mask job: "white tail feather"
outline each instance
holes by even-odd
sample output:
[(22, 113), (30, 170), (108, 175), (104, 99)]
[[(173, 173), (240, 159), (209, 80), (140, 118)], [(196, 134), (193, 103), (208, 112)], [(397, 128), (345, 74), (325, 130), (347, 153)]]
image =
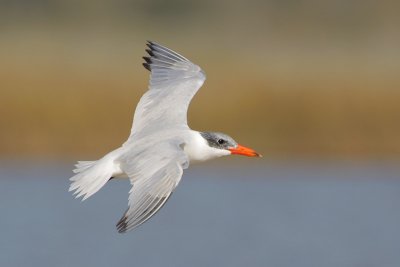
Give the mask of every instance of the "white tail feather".
[(75, 175), (70, 178), (71, 183), (69, 191), (74, 191), (75, 189), (74, 195), (76, 195), (76, 198), (83, 196), (82, 201), (86, 199), (95, 193), (103, 187), (106, 183), (113, 175), (115, 173), (116, 167), (113, 160), (112, 161), (109, 157), (105, 157), (97, 161), (80, 161), (76, 164), (76, 168), (74, 171)]
[(82, 172), (94, 164), (97, 161), (78, 161), (77, 164), (75, 164), (76, 169), (73, 170), (74, 173), (78, 173)]

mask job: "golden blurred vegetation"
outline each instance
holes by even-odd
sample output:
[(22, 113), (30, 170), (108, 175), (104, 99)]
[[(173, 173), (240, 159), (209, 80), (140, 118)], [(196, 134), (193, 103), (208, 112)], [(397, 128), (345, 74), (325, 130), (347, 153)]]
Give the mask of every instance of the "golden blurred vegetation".
[(192, 128), (202, 130), (214, 130), (228, 133), (239, 142), (255, 148), (269, 158), (397, 158), (400, 154), (400, 40), (398, 8), (400, 4), (388, 1), (250, 1), (126, 1), (0, 1), (0, 91), (0, 158), (34, 157), (45, 158), (95, 158), (118, 146), (128, 137), (135, 106), (147, 86), (148, 72), (141, 66), (146, 40), (150, 39), (170, 47), (200, 65), (207, 72), (207, 81), (192, 103), (189, 113), (189, 121)]

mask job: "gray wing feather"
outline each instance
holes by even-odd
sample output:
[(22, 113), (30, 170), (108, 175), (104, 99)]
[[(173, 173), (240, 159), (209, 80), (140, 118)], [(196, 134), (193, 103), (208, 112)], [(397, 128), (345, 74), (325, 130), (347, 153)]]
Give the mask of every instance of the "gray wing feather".
[(162, 131), (166, 129), (172, 129), (187, 128), (187, 112), (190, 101), (205, 81), (205, 75), (201, 68), (177, 53), (165, 47), (153, 42), (149, 42), (147, 51), (150, 57), (144, 57), (145, 61), (144, 66), (151, 71), (149, 85), (149, 90), (143, 95), (136, 108), (133, 125), (131, 131), (130, 137), (124, 145), (132, 143), (133, 140), (137, 140), (144, 136), (148, 136), (156, 132)]
[(146, 149), (134, 156), (128, 155), (121, 159), (121, 168), (130, 178), (132, 185), (129, 198), (129, 207), (118, 223), (117, 228), (120, 233), (128, 231), (138, 226), (146, 221), (156, 213), (166, 202), (178, 184), (182, 176), (183, 169), (188, 167), (188, 159), (177, 141), (166, 142), (164, 141)]
[(143, 223), (155, 214), (166, 202), (180, 181), (184, 169), (188, 167), (189, 161), (181, 146), (182, 142), (173, 137), (169, 137), (168, 133), (175, 132), (184, 129), (188, 129), (187, 122), (187, 110), (191, 100), (204, 82), (205, 75), (201, 68), (194, 64), (184, 57), (169, 49), (153, 42), (149, 42), (147, 51), (150, 57), (145, 57), (144, 67), (151, 71), (149, 89), (142, 97), (136, 109), (130, 137), (123, 146), (134, 145), (135, 149), (141, 148), (133, 153), (128, 153), (119, 158), (121, 170), (128, 175), (133, 186), (130, 192), (129, 201), (129, 207), (117, 225), (118, 231), (122, 233), (132, 229)]

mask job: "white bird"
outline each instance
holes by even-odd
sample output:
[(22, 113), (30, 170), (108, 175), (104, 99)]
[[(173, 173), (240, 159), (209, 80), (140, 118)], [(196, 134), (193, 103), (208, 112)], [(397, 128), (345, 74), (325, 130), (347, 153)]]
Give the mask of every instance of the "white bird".
[(191, 130), (187, 124), (187, 112), (190, 101), (205, 81), (206, 77), (201, 68), (177, 53), (154, 42), (148, 41), (146, 50), (150, 57), (145, 57), (144, 67), (151, 72), (150, 76), (149, 89), (142, 97), (137, 105), (130, 135), (127, 141), (120, 147), (96, 161), (78, 161), (74, 171), (75, 175), (70, 179), (71, 183), (68, 191), (73, 191), (77, 198), (82, 196), (83, 201), (98, 191), (112, 178), (129, 178), (132, 185), (129, 195), (129, 207), (116, 226), (120, 233), (126, 232), (142, 224), (155, 214), (165, 203), (181, 180), (183, 169), (187, 169), (190, 163), (207, 160), (227, 155), (236, 154), (254, 157), (261, 156), (253, 150), (237, 144), (232, 138), (225, 134), (216, 132), (203, 132)]

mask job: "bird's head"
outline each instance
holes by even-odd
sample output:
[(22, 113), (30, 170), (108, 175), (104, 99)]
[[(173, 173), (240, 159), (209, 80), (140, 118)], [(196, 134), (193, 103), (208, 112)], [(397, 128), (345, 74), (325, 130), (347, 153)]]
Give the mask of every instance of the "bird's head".
[(233, 155), (234, 154), (247, 156), (252, 157), (262, 157), (262, 155), (257, 153), (257, 152), (252, 149), (246, 147), (238, 144), (234, 139), (227, 135), (222, 133), (216, 132), (200, 132), (201, 136), (205, 139), (210, 147), (223, 150), (228, 151)]

